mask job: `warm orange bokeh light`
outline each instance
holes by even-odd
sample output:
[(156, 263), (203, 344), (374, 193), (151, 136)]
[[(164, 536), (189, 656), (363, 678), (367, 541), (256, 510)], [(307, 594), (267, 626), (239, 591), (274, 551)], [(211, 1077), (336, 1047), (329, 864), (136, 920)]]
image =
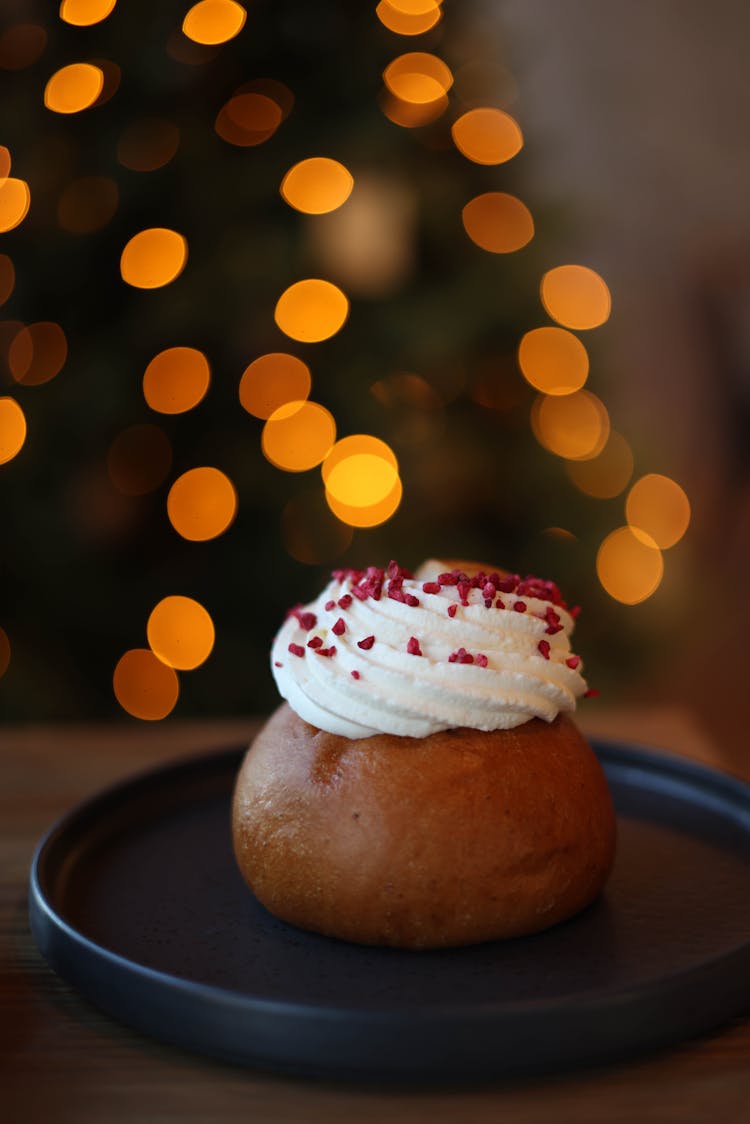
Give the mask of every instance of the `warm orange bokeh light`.
[(642, 532), (662, 550), (674, 546), (684, 535), (689, 525), (691, 514), (690, 502), (683, 489), (671, 478), (658, 474), (649, 474), (640, 478), (629, 491), (625, 508), (628, 524), (637, 536)]
[(590, 268), (577, 265), (565, 265), (549, 270), (543, 277), (541, 283), (541, 297), (543, 305), (552, 319), (569, 328), (578, 329), (592, 329), (604, 323), (609, 318), (611, 307), (611, 297), (608, 287), (600, 275)]
[(179, 129), (168, 120), (158, 118), (139, 120), (126, 128), (120, 137), (117, 147), (117, 159), (121, 165), (133, 171), (148, 172), (156, 170), (166, 165), (176, 154), (180, 139)]
[(568, 475), (577, 488), (585, 494), (595, 498), (608, 499), (621, 494), (627, 486), (632, 476), (634, 463), (633, 453), (626, 439), (613, 429), (604, 448), (597, 456), (586, 460), (568, 461), (565, 466)]
[(113, 679), (114, 692), (120, 706), (131, 715), (142, 720), (161, 720), (173, 710), (179, 695), (179, 682), (176, 673), (147, 649), (131, 649), (122, 656), (115, 668)]
[(71, 114), (79, 112), (93, 105), (101, 94), (104, 84), (104, 74), (100, 68), (89, 63), (74, 63), (60, 69), (51, 76), (46, 85), (44, 92), (44, 105), (51, 111), (62, 114)]
[(310, 214), (321, 214), (330, 212), (338, 208), (348, 199), (354, 185), (354, 179), (346, 167), (338, 161), (323, 157), (314, 157), (302, 161), (293, 166), (285, 175), (280, 188), (282, 196), (289, 205), (302, 212)]
[(10, 642), (6, 632), (0, 626), (0, 679), (5, 673), (9, 665), (11, 656), (11, 651)]
[(166, 435), (159, 427), (149, 424), (138, 424), (125, 429), (111, 444), (107, 457), (107, 471), (112, 484), (124, 495), (133, 496), (144, 495), (156, 489), (166, 478), (172, 465), (172, 447)]
[(275, 352), (260, 356), (247, 367), (240, 380), (239, 395), (241, 404), (248, 414), (266, 420), (279, 408), (292, 401), (302, 401), (308, 397), (311, 387), (311, 376), (309, 368), (302, 360), (288, 353)]
[(547, 394), (556, 395), (566, 395), (578, 390), (585, 384), (589, 370), (588, 354), (585, 347), (572, 333), (560, 328), (542, 327), (527, 332), (521, 339), (518, 354), (519, 365), (526, 380), (535, 388)]
[(12, 397), (0, 397), (0, 465), (12, 460), (18, 453), (25, 442), (27, 431), (27, 426), (25, 416), (20, 406)]
[(309, 401), (298, 401), (288, 403), (275, 410), (264, 426), (261, 440), (262, 450), (267, 459), (278, 468), (291, 472), (306, 471), (321, 463), (328, 454), (335, 442), (336, 428), (333, 416), (326, 408), (317, 403)]
[(302, 342), (319, 342), (332, 336), (341, 329), (347, 318), (349, 310), (349, 300), (338, 287), (327, 281), (319, 279), (305, 279), (288, 287), (277, 302), (274, 315), (277, 325), (288, 336)]
[(469, 110), (454, 122), (451, 131), (454, 142), (463, 155), (474, 162), (484, 165), (495, 165), (508, 161), (519, 152), (523, 145), (523, 138), (521, 130), (515, 119), (500, 109), (488, 107), (483, 107)]
[(143, 379), (143, 392), (148, 405), (155, 411), (165, 414), (180, 414), (193, 408), (201, 401), (207, 392), (210, 382), (210, 366), (206, 357), (199, 349), (177, 346), (158, 353), (147, 365)]
[(215, 122), (215, 130), (222, 139), (236, 146), (245, 147), (255, 146), (262, 143), (271, 137), (283, 120), (284, 115), (282, 107), (276, 99), (263, 92), (241, 92), (234, 95), (220, 110)]
[(182, 26), (183, 33), (194, 42), (207, 45), (217, 45), (231, 40), (242, 30), (246, 19), (246, 9), (232, 0), (200, 0), (187, 11)]
[(453, 83), (453, 76), (451, 70), (443, 60), (434, 55), (424, 52), (409, 52), (394, 59), (383, 72), (383, 79), (387, 88), (394, 96), (402, 101), (420, 104), (431, 103), (447, 93)]
[(10, 231), (19, 225), (27, 215), (30, 205), (31, 198), (28, 184), (23, 180), (12, 177), (8, 177), (0, 183), (0, 233)]
[(422, 0), (422, 8), (419, 12), (403, 10), (400, 5), (400, 0), (380, 0), (376, 8), (376, 13), (382, 24), (394, 33), (409, 36), (422, 34), (436, 25), (442, 17), (441, 5), (433, 0), (427, 7), (427, 0)]
[(370, 506), (357, 506), (345, 504), (340, 501), (326, 489), (326, 499), (331, 511), (343, 522), (354, 527), (371, 527), (384, 523), (395, 513), (402, 499), (403, 489), (401, 479), (397, 476), (391, 491), (380, 502)]
[(205, 541), (215, 538), (224, 532), (234, 520), (237, 509), (237, 494), (231, 481), (221, 470), (206, 466), (192, 469), (179, 476), (170, 489), (167, 500), (167, 511), (170, 522), (179, 535), (190, 541)]
[(187, 243), (184, 237), (175, 231), (165, 228), (151, 228), (142, 231), (131, 238), (122, 252), (120, 263), (121, 274), (124, 281), (134, 287), (149, 289), (161, 287), (173, 281), (183, 270), (187, 260), (188, 252)]
[(201, 604), (191, 598), (177, 595), (166, 597), (156, 605), (149, 617), (147, 625), (147, 638), (152, 651), (165, 665), (180, 670), (192, 670), (204, 662), (212, 651), (215, 639), (214, 625), (209, 614)]
[(36, 62), (43, 52), (47, 43), (47, 32), (43, 27), (32, 23), (11, 25), (0, 36), (0, 68), (13, 71), (17, 71), (25, 68)]
[(119, 201), (119, 191), (115, 181), (107, 177), (93, 176), (75, 179), (65, 188), (58, 203), (57, 214), (60, 227), (68, 232), (76, 234), (87, 234), (101, 229), (109, 223), (116, 212)]
[(68, 351), (67, 339), (63, 330), (59, 324), (52, 322), (36, 322), (21, 329), (13, 339), (8, 352), (8, 366), (13, 377), (16, 381), (25, 385), (38, 385), (48, 382), (57, 375), (64, 365)]
[(406, 128), (420, 128), (429, 124), (438, 119), (449, 106), (449, 100), (446, 94), (442, 93), (433, 100), (425, 103), (417, 103), (405, 101), (395, 96), (384, 88), (379, 99), (380, 106), (385, 116), (396, 125)]
[(342, 554), (352, 542), (353, 534), (350, 526), (344, 524), (334, 516), (326, 502), (323, 488), (307, 489), (289, 501), (281, 513), (281, 530), (284, 546), (288, 553), (299, 562), (309, 565), (319, 565), (332, 562)]
[(119, 88), (122, 76), (120, 67), (110, 59), (95, 58), (90, 60), (91, 64), (97, 67), (102, 71), (103, 79), (103, 83), (102, 88), (96, 100), (93, 104), (97, 106), (103, 105), (112, 98)]
[(537, 440), (545, 447), (557, 455), (570, 460), (587, 459), (598, 455), (603, 449), (609, 436), (610, 428), (609, 416), (605, 406), (597, 396), (586, 390), (581, 390), (565, 396), (541, 396), (536, 400), (532, 409), (531, 422)]
[(331, 449), (323, 464), (321, 469), (323, 481), (327, 484), (330, 475), (338, 465), (348, 458), (363, 455), (368, 455), (386, 462), (398, 473), (398, 462), (395, 454), (388, 444), (380, 439), (366, 434), (356, 434), (340, 439)]
[(508, 253), (517, 251), (530, 242), (534, 234), (534, 223), (531, 213), (522, 201), (508, 193), (490, 192), (475, 197), (463, 208), (462, 219), (466, 232), (473, 242), (486, 251), (494, 253)]
[(645, 536), (638, 538), (629, 527), (620, 527), (608, 535), (599, 547), (596, 562), (597, 575), (602, 586), (613, 599), (631, 605), (644, 601), (653, 594), (661, 582), (663, 575), (663, 559), (660, 551), (652, 540), (650, 544)]
[(418, 16), (431, 13), (436, 8), (440, 8), (442, 0), (390, 0), (390, 6), (395, 10), (405, 15)]
[(0, 145), (0, 185), (9, 176), (12, 165), (11, 155), (9, 150), (5, 145)]
[(76, 26), (89, 26), (103, 21), (113, 10), (118, 0), (61, 0), (59, 15), (63, 21)]
[(392, 463), (370, 453), (359, 453), (342, 459), (327, 475), (326, 486), (329, 495), (335, 500), (345, 505), (350, 506), (370, 508), (386, 499), (391, 493), (398, 478), (398, 472)]
[(15, 281), (15, 270), (11, 258), (5, 254), (0, 254), (0, 305), (4, 304), (13, 292)]

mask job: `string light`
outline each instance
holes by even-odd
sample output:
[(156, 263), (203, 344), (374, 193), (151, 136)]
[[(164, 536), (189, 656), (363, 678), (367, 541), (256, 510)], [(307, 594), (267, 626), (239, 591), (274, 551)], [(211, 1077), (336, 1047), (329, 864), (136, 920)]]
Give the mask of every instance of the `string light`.
[(179, 695), (179, 682), (175, 671), (160, 660), (149, 649), (131, 649), (122, 656), (116, 665), (113, 676), (113, 686), (115, 697), (122, 708), (134, 717), (144, 720), (158, 721), (164, 718), (174, 709)]
[(609, 499), (621, 494), (627, 486), (632, 476), (634, 465), (633, 453), (626, 439), (618, 431), (611, 430), (606, 444), (598, 455), (590, 459), (577, 461), (568, 461), (565, 466), (568, 476), (580, 491), (594, 498)]
[(167, 509), (169, 520), (178, 534), (190, 541), (206, 541), (217, 537), (227, 530), (235, 518), (237, 507), (237, 495), (231, 480), (220, 470), (208, 466), (195, 468), (184, 473), (172, 484), (167, 499)]
[(421, 103), (405, 101), (395, 96), (389, 90), (384, 90), (379, 99), (380, 106), (385, 116), (395, 124), (401, 127), (414, 129), (423, 127), (437, 120), (449, 106), (449, 100), (446, 94), (442, 93), (432, 101)]
[(663, 550), (674, 546), (684, 535), (689, 525), (691, 514), (690, 503), (683, 489), (671, 478), (658, 474), (649, 474), (640, 478), (632, 487), (627, 496), (625, 508), (628, 524), (635, 535), (640, 538), (644, 533), (647, 541), (654, 543)]
[(261, 437), (261, 447), (266, 458), (276, 467), (289, 472), (305, 471), (319, 465), (329, 453), (335, 441), (336, 427), (332, 414), (320, 404), (309, 401), (288, 402), (274, 411), (265, 423)]
[(510, 194), (498, 192), (490, 192), (475, 197), (463, 207), (462, 220), (467, 234), (472, 241), (484, 250), (494, 253), (510, 253), (519, 250), (532, 240), (534, 233), (534, 223), (531, 213), (521, 200)]
[(451, 133), (455, 144), (461, 153), (473, 162), (484, 165), (495, 165), (508, 161), (519, 152), (523, 145), (523, 136), (518, 123), (508, 113), (496, 108), (480, 107), (468, 111), (456, 120), (452, 126)]
[(159, 118), (139, 120), (127, 127), (120, 137), (117, 147), (117, 159), (121, 165), (133, 171), (150, 172), (165, 166), (176, 154), (180, 141), (180, 131), (172, 122)]
[(10, 174), (12, 163), (10, 151), (6, 146), (0, 145), (0, 187)]
[(336, 334), (346, 321), (349, 310), (349, 303), (344, 293), (335, 285), (322, 279), (306, 279), (295, 283), (285, 290), (277, 302), (274, 315), (277, 325), (287, 336), (302, 342), (320, 342)]
[(31, 199), (29, 186), (24, 180), (13, 177), (6, 177), (0, 185), (0, 233), (7, 232), (17, 227), (25, 218), (29, 210)]
[(215, 122), (215, 130), (222, 139), (236, 146), (243, 147), (257, 146), (270, 138), (282, 122), (284, 115), (282, 107), (277, 100), (261, 92), (236, 93), (220, 110)]
[(180, 670), (191, 670), (201, 665), (208, 657), (213, 649), (215, 638), (215, 631), (212, 619), (206, 609), (196, 600), (180, 595), (172, 595), (161, 600), (152, 611), (147, 621), (147, 639), (152, 652), (167, 666)]
[(99, 67), (88, 63), (74, 63), (61, 68), (52, 75), (45, 86), (44, 95), (44, 106), (50, 110), (60, 114), (73, 114), (84, 110), (94, 105), (101, 93), (104, 85), (104, 73)]
[(11, 374), (16, 381), (25, 385), (38, 385), (48, 382), (60, 372), (67, 358), (68, 346), (64, 331), (59, 324), (52, 322), (36, 322), (21, 329), (12, 340), (8, 353), (8, 365)]
[(565, 396), (540, 396), (533, 405), (531, 415), (532, 428), (538, 441), (551, 452), (569, 460), (587, 459), (598, 455), (606, 444), (610, 430), (609, 416), (605, 406), (597, 396), (586, 390), (581, 390)]
[(363, 528), (376, 526), (385, 522), (394, 515), (400, 504), (403, 494), (403, 488), (401, 480), (397, 477), (390, 492), (380, 502), (370, 506), (358, 506), (344, 504), (326, 489), (326, 500), (331, 510), (338, 519), (354, 527)]
[(314, 157), (302, 161), (293, 166), (285, 175), (280, 188), (281, 194), (287, 203), (299, 211), (310, 214), (324, 214), (335, 210), (347, 200), (354, 186), (354, 180), (348, 169), (338, 161), (323, 157)]
[(420, 104), (431, 103), (447, 93), (453, 83), (453, 75), (446, 63), (435, 55), (424, 52), (409, 52), (398, 57), (388, 64), (383, 73), (383, 79), (388, 90), (401, 101)]
[(442, 16), (441, 5), (433, 0), (432, 4), (423, 11), (413, 12), (405, 11), (398, 6), (398, 0), (380, 0), (376, 8), (376, 14), (383, 25), (389, 30), (397, 34), (412, 36), (420, 35), (436, 26)]
[(518, 354), (519, 365), (526, 380), (537, 389), (551, 395), (566, 395), (578, 390), (585, 384), (589, 370), (588, 354), (585, 347), (572, 333), (560, 328), (542, 327), (527, 332), (521, 339)]
[(90, 26), (100, 22), (107, 18), (114, 9), (117, 0), (62, 0), (59, 11), (60, 18), (65, 22), (75, 26)]
[(613, 599), (629, 605), (635, 605), (649, 598), (656, 590), (662, 581), (664, 569), (662, 555), (655, 543), (642, 534), (637, 536), (630, 527), (620, 527), (609, 534), (600, 545), (596, 560), (597, 575), (602, 586)]
[(247, 367), (241, 378), (239, 386), (239, 396), (241, 404), (248, 413), (264, 420), (270, 418), (275, 411), (289, 402), (307, 400), (311, 387), (311, 376), (309, 367), (299, 358), (288, 353), (274, 352), (260, 356)]
[(143, 391), (147, 404), (155, 411), (165, 414), (181, 414), (193, 408), (204, 398), (210, 384), (210, 366), (206, 357), (200, 350), (190, 347), (177, 346), (163, 350), (150, 361), (145, 370), (143, 380)]
[(544, 274), (541, 283), (541, 297), (543, 305), (552, 319), (567, 327), (580, 330), (594, 328), (604, 323), (609, 317), (611, 309), (611, 297), (607, 285), (598, 273), (587, 267), (576, 265), (565, 265), (553, 269)]
[(132, 237), (123, 249), (120, 262), (121, 275), (124, 281), (134, 287), (146, 289), (158, 288), (170, 283), (182, 272), (187, 261), (188, 251), (186, 239), (175, 231), (165, 228), (151, 228), (142, 231)]
[(216, 45), (224, 43), (237, 36), (244, 26), (246, 19), (246, 9), (232, 0), (200, 0), (187, 11), (181, 29), (187, 37), (197, 43), (208, 45)]
[(12, 397), (0, 397), (0, 465), (7, 463), (17, 455), (23, 446), (27, 433), (27, 425), (24, 413), (19, 404)]

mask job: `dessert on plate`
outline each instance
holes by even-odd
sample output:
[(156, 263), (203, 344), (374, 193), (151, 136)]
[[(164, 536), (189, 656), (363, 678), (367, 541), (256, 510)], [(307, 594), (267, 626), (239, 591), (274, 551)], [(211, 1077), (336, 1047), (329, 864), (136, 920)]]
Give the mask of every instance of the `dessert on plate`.
[(265, 908), (296, 926), (360, 943), (418, 949), (455, 946), (533, 933), (567, 919), (591, 903), (603, 888), (614, 858), (616, 817), (600, 762), (569, 716), (587, 690), (580, 657), (571, 651), (570, 638), (577, 610), (568, 608), (554, 582), (456, 563), (426, 562), (414, 576), (392, 561), (386, 569), (338, 570), (316, 601), (291, 609), (272, 646), (272, 671), (285, 703), (269, 718), (247, 753), (236, 784), (232, 816), (234, 849), (242, 875)]

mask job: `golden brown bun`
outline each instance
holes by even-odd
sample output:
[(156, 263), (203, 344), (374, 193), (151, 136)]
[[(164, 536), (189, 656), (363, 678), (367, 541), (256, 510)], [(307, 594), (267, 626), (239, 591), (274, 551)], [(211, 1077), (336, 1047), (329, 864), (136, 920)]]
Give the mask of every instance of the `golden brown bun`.
[(268, 721), (249, 750), (237, 780), (233, 809), (233, 838), (239, 869), (260, 901), (276, 916), (303, 928), (361, 943), (421, 948), (461, 945), (535, 932), (571, 916), (593, 901), (607, 878), (614, 856), (615, 819), (608, 787), (596, 757), (571, 720), (561, 715), (550, 725), (537, 718), (509, 731), (482, 732), (464, 728), (437, 733), (422, 739), (378, 735), (356, 741), (321, 731), (301, 720), (285, 703)]

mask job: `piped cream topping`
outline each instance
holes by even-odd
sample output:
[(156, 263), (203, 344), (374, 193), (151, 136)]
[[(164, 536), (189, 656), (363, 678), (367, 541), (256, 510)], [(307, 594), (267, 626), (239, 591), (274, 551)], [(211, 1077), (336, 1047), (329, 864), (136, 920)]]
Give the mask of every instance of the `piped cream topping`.
[(272, 670), (280, 693), (302, 719), (323, 730), (355, 739), (382, 733), (418, 737), (459, 726), (483, 730), (509, 729), (536, 717), (551, 721), (561, 712), (574, 711), (577, 699), (587, 691), (580, 658), (571, 652), (570, 641), (576, 610), (569, 611), (554, 583), (493, 572), (443, 571), (439, 562), (425, 562), (416, 578), (392, 562), (387, 569), (335, 571), (330, 583), (315, 601), (290, 611), (272, 646)]

